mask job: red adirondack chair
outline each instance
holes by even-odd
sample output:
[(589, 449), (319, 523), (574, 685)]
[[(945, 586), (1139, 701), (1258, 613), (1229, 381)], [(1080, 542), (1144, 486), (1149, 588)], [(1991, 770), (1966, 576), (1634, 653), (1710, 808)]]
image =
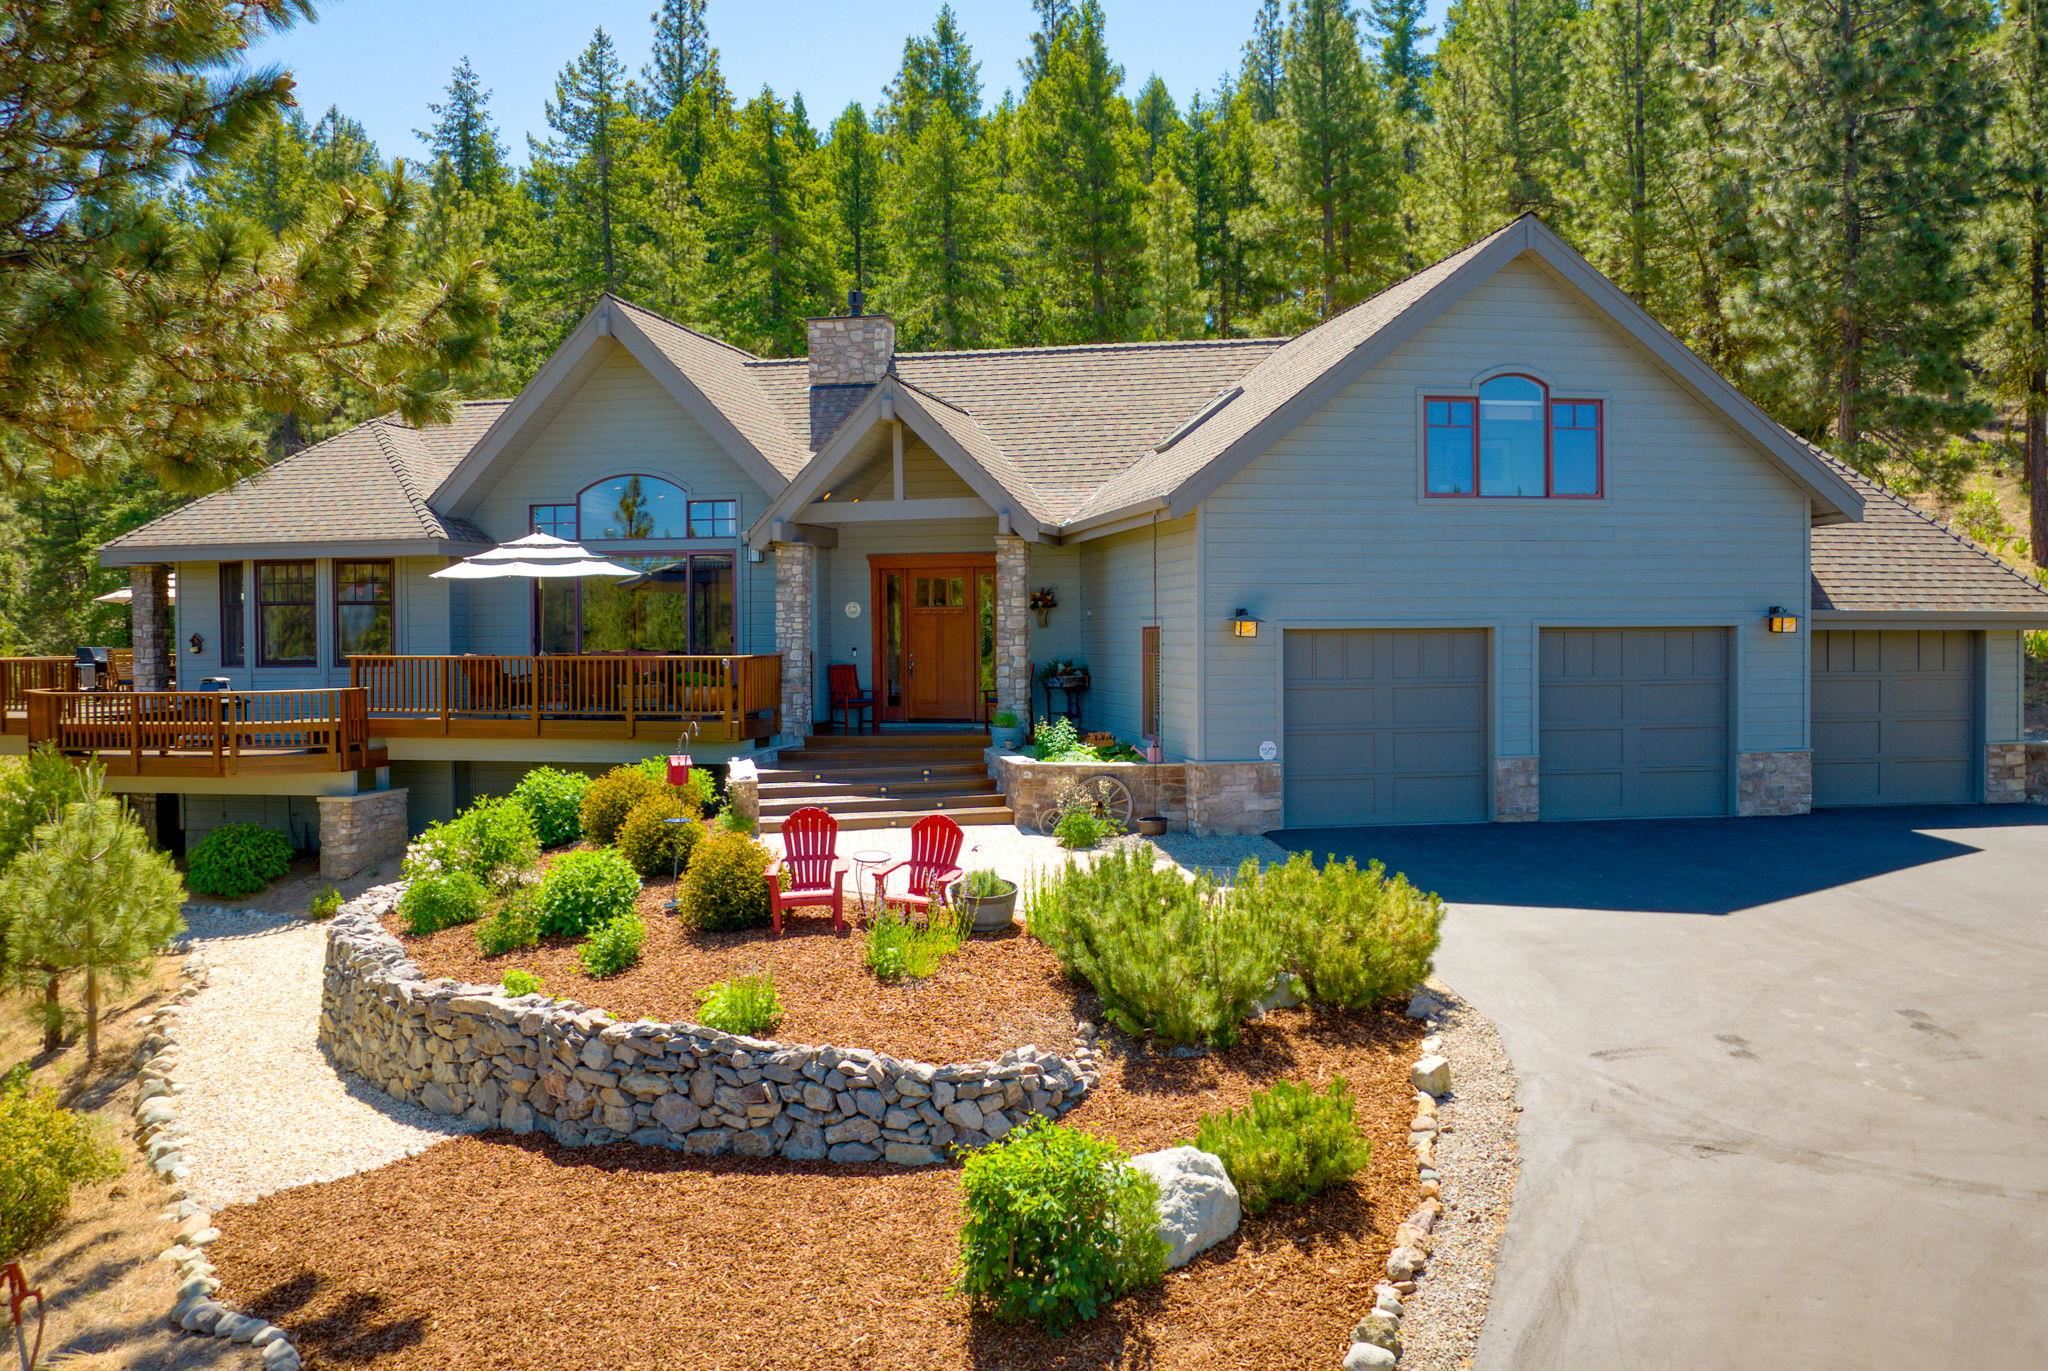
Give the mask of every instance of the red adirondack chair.
[[(911, 832), (911, 855), (907, 860), (888, 867), (875, 874), (876, 900), (881, 904), (928, 910), (932, 904), (944, 903), (947, 887), (964, 874), (957, 863), (964, 839), (960, 826), (945, 814), (933, 813), (917, 821)], [(898, 870), (907, 872), (906, 889), (894, 895), (887, 893), (887, 879)]]
[[(785, 819), (780, 832), (786, 855), (772, 861), (764, 873), (769, 895), (773, 936), (781, 936), (783, 910), (807, 906), (829, 906), (835, 931), (844, 931), (843, 869), (836, 858), (837, 822), (825, 809), (813, 806), (799, 809)], [(789, 889), (783, 889), (780, 879), (785, 870), (792, 877)]]
[[(863, 691), (859, 682), (857, 665), (849, 663), (832, 663), (828, 665), (829, 717), (836, 722), (844, 718), (844, 732), (849, 734), (875, 730), (874, 712), (876, 701), (873, 691)], [(862, 727), (861, 717), (864, 712), (867, 717), (866, 728)]]

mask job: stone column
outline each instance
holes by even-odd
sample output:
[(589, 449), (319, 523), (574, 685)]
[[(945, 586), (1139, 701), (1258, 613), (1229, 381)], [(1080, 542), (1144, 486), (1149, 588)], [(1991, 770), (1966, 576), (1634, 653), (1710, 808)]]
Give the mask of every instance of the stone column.
[(169, 589), (169, 567), (161, 564), (135, 566), (131, 571), (131, 636), (134, 655), (134, 688), (140, 692), (168, 689), (167, 670), (171, 632)]
[(996, 535), (995, 599), (996, 709), (1012, 711), (1021, 725), (1031, 719), (1031, 669), (1029, 590), (1029, 552), (1025, 539), (1012, 534)]
[(815, 675), (813, 657), (817, 570), (817, 547), (808, 544), (781, 542), (774, 544), (776, 573), (775, 596), (775, 627), (776, 649), (782, 656), (782, 734), (799, 740), (813, 731)]
[(1812, 754), (1808, 751), (1741, 753), (1738, 758), (1738, 817), (1791, 816), (1809, 814), (1812, 808)]
[(2004, 742), (1987, 744), (1985, 755), (1985, 783), (1984, 804), (2005, 804), (2024, 803), (2028, 798), (2028, 746), (2023, 742)]
[(345, 795), (317, 797), (320, 838), (320, 866), (322, 877), (336, 881), (347, 879), (380, 862), (404, 854), (408, 835), (408, 790), (399, 788)]

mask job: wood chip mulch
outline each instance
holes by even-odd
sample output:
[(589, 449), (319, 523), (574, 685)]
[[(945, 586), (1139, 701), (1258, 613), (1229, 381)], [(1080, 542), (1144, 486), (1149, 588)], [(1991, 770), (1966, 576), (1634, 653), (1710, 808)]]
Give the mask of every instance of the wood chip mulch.
[(986, 1059), (1026, 1043), (1064, 1054), (1073, 1050), (1075, 1020), (1094, 1015), (1093, 992), (1069, 984), (1049, 950), (1023, 933), (973, 937), (928, 980), (886, 985), (863, 966), (865, 939), (851, 916), (846, 934), (834, 934), (828, 912), (807, 910), (786, 916), (780, 940), (764, 928), (731, 933), (697, 933), (663, 910), (672, 886), (650, 881), (638, 906), (649, 935), (638, 965), (617, 976), (593, 980), (577, 963), (578, 939), (550, 938), (537, 947), (486, 958), (468, 925), (414, 937), (393, 914), (385, 922), (427, 976), (495, 984), (513, 967), (539, 975), (549, 993), (607, 1010), (620, 1019), (693, 1020), (700, 990), (729, 977), (772, 971), (786, 1016), (771, 1036), (782, 1042), (864, 1047), (902, 1057), (942, 1064)]
[(1187, 1059), (1161, 1055), (1106, 1034), (1103, 1083), (1067, 1120), (1113, 1136), (1132, 1152), (1188, 1140), (1199, 1116), (1283, 1078), (1315, 1083), (1346, 1075), (1375, 1154), (1365, 1173), (1305, 1204), (1246, 1219), (1237, 1236), (1060, 1339), (986, 1319), (946, 1290), (957, 1258), (958, 1171), (684, 1157), (625, 1144), (576, 1150), (499, 1133), (455, 1140), (375, 1172), (287, 1191), (216, 1216), (223, 1235), (211, 1250), (230, 1300), (290, 1330), (312, 1367), (415, 1371), (452, 1367), (534, 1371), (629, 1371), (634, 1368), (929, 1368), (995, 1371), (1109, 1367), (1327, 1371), (1339, 1361), (1383, 1271), (1394, 1228), (1416, 1203), (1407, 1072), (1421, 1028), (1389, 1010), (1287, 1011), (1253, 1024), (1232, 1050)]

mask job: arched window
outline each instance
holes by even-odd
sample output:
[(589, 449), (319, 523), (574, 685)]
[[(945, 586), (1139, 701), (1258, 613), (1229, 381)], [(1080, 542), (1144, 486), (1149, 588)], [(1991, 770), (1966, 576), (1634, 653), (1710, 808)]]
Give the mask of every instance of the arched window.
[(1545, 384), (1525, 375), (1509, 374), (1487, 379), (1472, 396), (1430, 396), (1424, 402), (1425, 493), (1431, 497), (1596, 498), (1603, 492), (1602, 403), (1594, 400), (1553, 400)]
[(610, 478), (588, 486), (578, 500), (578, 523), (581, 539), (588, 541), (629, 540), (688, 537), (687, 494), (679, 487), (661, 478), (639, 475)]

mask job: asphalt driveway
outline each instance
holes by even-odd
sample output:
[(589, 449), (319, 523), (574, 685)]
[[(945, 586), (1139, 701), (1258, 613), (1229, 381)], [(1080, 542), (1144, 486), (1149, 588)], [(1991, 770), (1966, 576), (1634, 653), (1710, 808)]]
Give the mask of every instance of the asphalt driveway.
[(2048, 810), (2020, 807), (1840, 811), (1796, 819), (1310, 831), (1274, 835), (1287, 847), (1382, 859), (1452, 902), (1439, 973), (1497, 1023), (1520, 1076), (1522, 1172), (1478, 1363), (1482, 1371), (1916, 1367), (2004, 1371), (2048, 1366)]

